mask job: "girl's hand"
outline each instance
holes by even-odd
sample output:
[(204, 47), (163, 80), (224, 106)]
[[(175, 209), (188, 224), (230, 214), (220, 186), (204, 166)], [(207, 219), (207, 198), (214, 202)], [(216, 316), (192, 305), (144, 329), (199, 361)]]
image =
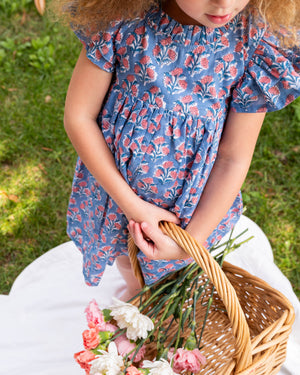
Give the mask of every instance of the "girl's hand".
[(145, 201), (139, 197), (136, 196), (134, 200), (129, 204), (127, 204), (125, 214), (129, 222), (128, 229), (135, 243), (144, 254), (149, 258), (154, 260), (163, 259), (184, 259), (189, 257), (174, 241), (164, 234), (159, 227), (159, 223), (162, 221), (168, 221), (176, 224), (180, 224), (180, 221), (175, 214), (167, 210)]
[(159, 229), (159, 222), (164, 221), (173, 222), (171, 223), (180, 224), (180, 221), (175, 214), (165, 209), (159, 207), (154, 204), (150, 203), (135, 195), (134, 200), (128, 201), (125, 209), (123, 206), (123, 211), (127, 218), (128, 222), (132, 220), (137, 223), (148, 222), (154, 229)]
[(138, 223), (133, 220), (129, 221), (128, 229), (135, 242), (138, 247), (148, 258), (153, 260), (166, 259), (170, 260), (181, 259), (186, 259), (190, 257), (179, 245), (169, 237), (164, 234), (158, 226), (154, 226), (147, 222)]

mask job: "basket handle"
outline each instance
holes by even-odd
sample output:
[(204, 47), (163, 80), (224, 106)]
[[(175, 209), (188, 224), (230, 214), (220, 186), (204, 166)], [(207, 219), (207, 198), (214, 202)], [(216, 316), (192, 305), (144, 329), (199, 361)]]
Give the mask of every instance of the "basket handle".
[[(226, 309), (236, 341), (236, 365), (235, 372), (237, 373), (247, 368), (252, 362), (250, 334), (248, 325), (234, 288), (219, 265), (203, 245), (202, 246), (184, 230), (175, 224), (168, 222), (160, 222), (160, 228), (163, 233), (167, 235), (171, 238), (189, 254), (201, 268), (208, 277), (214, 286), (219, 296), (222, 300)], [(140, 266), (136, 257), (138, 250), (131, 236), (128, 243), (128, 250), (131, 263), (135, 274), (142, 286), (145, 285)]]

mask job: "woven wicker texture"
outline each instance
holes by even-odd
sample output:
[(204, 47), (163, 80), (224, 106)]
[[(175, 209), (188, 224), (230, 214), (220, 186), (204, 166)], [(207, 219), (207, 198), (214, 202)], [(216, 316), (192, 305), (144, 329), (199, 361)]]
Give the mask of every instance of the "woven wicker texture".
[[(206, 312), (205, 301), (213, 295), (213, 301), (210, 308), (201, 342), (201, 352), (207, 357), (207, 363), (198, 374), (205, 375), (228, 375), (232, 374), (247, 375), (270, 375), (278, 372), (285, 359), (287, 342), (294, 319), (294, 313), (292, 305), (281, 293), (271, 287), (265, 282), (240, 268), (224, 262), (222, 268), (204, 247), (200, 245), (185, 231), (174, 224), (163, 222), (161, 226), (162, 231), (178, 243), (198, 264), (204, 272), (199, 278), (199, 283), (205, 283), (209, 280), (204, 299), (197, 306), (197, 318), (201, 323)], [(129, 254), (135, 274), (144, 286), (143, 277), (136, 257), (137, 249), (131, 238), (128, 245)], [(147, 358), (151, 360), (156, 357), (156, 342), (147, 344)], [(133, 301), (135, 305), (139, 306), (141, 300), (138, 298)], [(187, 300), (184, 304), (184, 309), (190, 306), (191, 302)], [(173, 327), (174, 332), (170, 332), (170, 338), (174, 334), (178, 327)], [(176, 277), (177, 274), (173, 275), (169, 277)], [(203, 327), (200, 323), (199, 330)], [(186, 334), (189, 335), (188, 328)]]

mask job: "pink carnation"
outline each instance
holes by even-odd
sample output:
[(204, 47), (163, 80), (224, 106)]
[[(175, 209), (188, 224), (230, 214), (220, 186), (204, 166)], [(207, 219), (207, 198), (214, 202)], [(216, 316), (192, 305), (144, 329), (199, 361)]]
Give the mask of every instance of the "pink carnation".
[(180, 373), (180, 372), (185, 370), (196, 373), (200, 371), (201, 367), (202, 366), (206, 364), (206, 360), (205, 356), (200, 353), (199, 349), (188, 350), (180, 348), (176, 351), (174, 357), (173, 354), (174, 349), (171, 349), (168, 355), (170, 361), (173, 357), (174, 361), (173, 370), (176, 372)]
[[(135, 352), (136, 347), (136, 343), (131, 343), (127, 338), (125, 334), (123, 334), (115, 339), (115, 343), (117, 347), (118, 351), (118, 353), (124, 357), (126, 355), (130, 353), (129, 358), (131, 360)], [(138, 352), (134, 359), (134, 362), (138, 362), (142, 360), (145, 354), (145, 347), (144, 344)]]
[(106, 331), (115, 332), (118, 328), (110, 323), (106, 323), (104, 319), (104, 316), (97, 303), (94, 298), (85, 310), (88, 324), (89, 328), (92, 329), (97, 327), (98, 331)]
[(126, 369), (126, 375), (144, 375), (144, 373), (142, 372), (134, 366), (131, 365), (131, 366)]
[(82, 335), (83, 337), (83, 343), (85, 348), (88, 349), (93, 349), (97, 347), (100, 343), (99, 334), (98, 335), (99, 331), (98, 328), (93, 328), (89, 330), (85, 330)]
[(109, 323), (104, 323), (100, 328), (99, 326), (99, 330), (102, 331), (116, 332), (118, 329), (119, 328), (114, 325)]
[(104, 325), (104, 317), (102, 311), (100, 310), (98, 305), (94, 298), (85, 310), (87, 320), (88, 324), (93, 323), (92, 326), (101, 326), (103, 323)]
[(96, 358), (94, 354), (94, 353), (91, 352), (87, 350), (85, 350), (74, 354), (74, 357), (77, 363), (85, 370), (87, 375), (89, 375), (91, 366), (89, 363), (90, 362)]

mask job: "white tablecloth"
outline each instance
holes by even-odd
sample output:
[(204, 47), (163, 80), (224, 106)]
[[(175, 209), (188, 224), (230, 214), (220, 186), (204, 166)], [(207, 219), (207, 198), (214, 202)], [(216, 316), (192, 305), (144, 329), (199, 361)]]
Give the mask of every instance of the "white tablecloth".
[[(82, 260), (81, 255), (72, 242), (67, 242), (49, 251), (30, 264), (16, 279), (8, 295), (0, 295), (0, 375), (84, 375), (84, 372), (73, 359), (73, 354), (83, 349), (81, 334), (83, 330), (87, 328), (85, 318), (84, 310), (90, 300), (95, 298), (101, 307), (109, 306), (113, 295), (118, 296), (124, 291), (124, 283), (115, 266), (108, 267), (101, 282), (98, 287), (89, 287), (84, 284), (81, 270), (82, 266)], [(249, 229), (243, 238), (255, 235), (254, 239), (227, 256), (228, 261), (247, 270), (251, 273), (263, 279), (287, 296), (294, 306), (296, 313), (296, 318), (288, 346), (287, 359), (279, 374), (284, 375), (300, 375), (300, 303), (293, 291), (289, 282), (273, 262), (273, 254), (268, 240), (258, 226), (249, 219), (243, 216), (235, 228), (235, 234), (242, 232), (245, 228)]]

